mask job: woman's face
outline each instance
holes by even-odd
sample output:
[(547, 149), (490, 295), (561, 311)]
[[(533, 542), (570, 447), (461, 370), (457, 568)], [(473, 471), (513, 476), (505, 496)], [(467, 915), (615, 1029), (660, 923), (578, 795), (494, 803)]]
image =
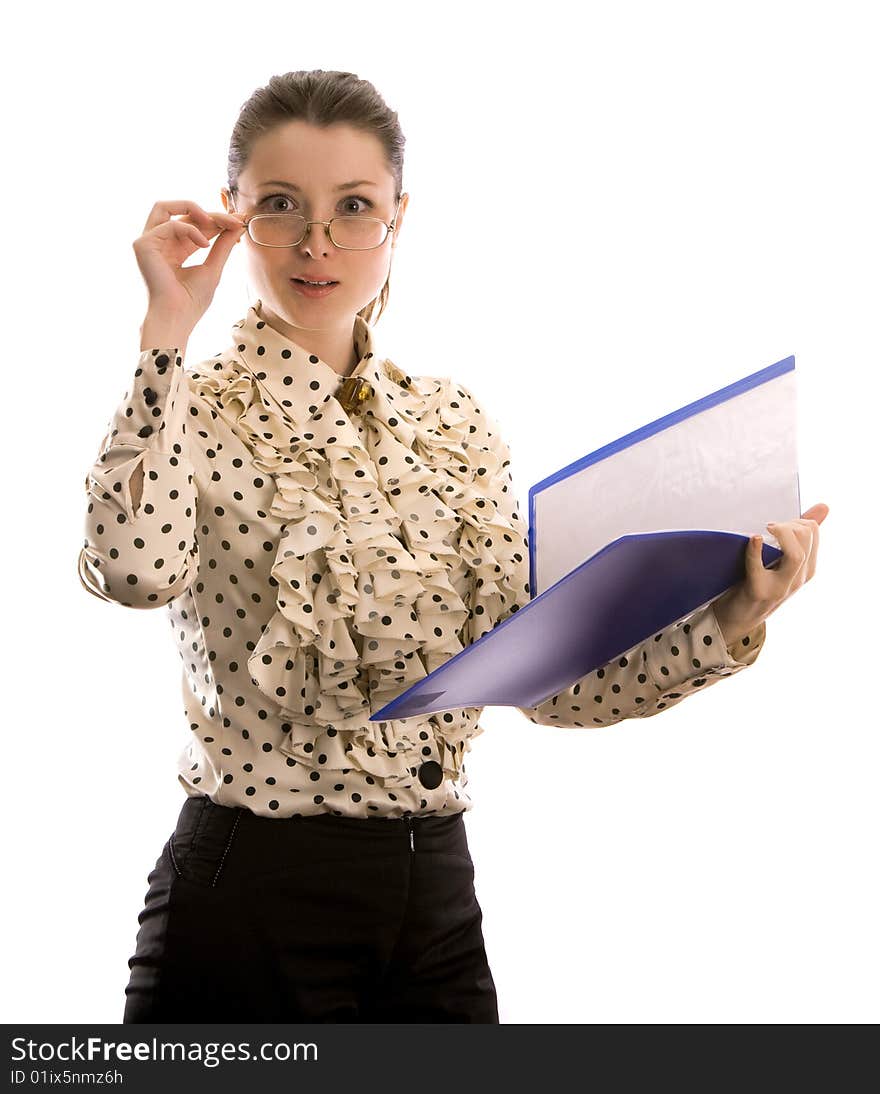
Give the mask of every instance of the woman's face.
[[(375, 216), (389, 224), (395, 217), (395, 180), (385, 165), (382, 147), (377, 137), (342, 123), (323, 128), (298, 120), (284, 123), (256, 140), (248, 164), (239, 176), (236, 199), (222, 191), (224, 207), (248, 217), (257, 213), (298, 212), (310, 220), (328, 220), (337, 215)], [(255, 244), (245, 232), (242, 237), (251, 284), (262, 303), (290, 326), (312, 330), (351, 329), (355, 315), (379, 294), (388, 276), (392, 255), (409, 197), (402, 195), (395, 228), (380, 246), (369, 250), (339, 249), (331, 242), (324, 226), (313, 224), (299, 246), (267, 247)], [(339, 283), (323, 297), (311, 298), (298, 291), (292, 279), (333, 280)]]

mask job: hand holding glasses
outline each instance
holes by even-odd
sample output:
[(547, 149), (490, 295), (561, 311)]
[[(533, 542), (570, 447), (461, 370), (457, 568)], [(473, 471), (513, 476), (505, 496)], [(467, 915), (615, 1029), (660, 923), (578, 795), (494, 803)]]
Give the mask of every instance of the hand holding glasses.
[[(185, 200), (157, 201), (149, 214), (142, 235), (132, 243), (136, 259), (148, 290), (148, 308), (142, 331), (142, 341), (151, 346), (177, 346), (182, 350), (194, 328), (210, 304), (229, 254), (245, 230), (242, 217), (234, 213), (207, 212), (194, 202)], [(207, 257), (201, 264), (184, 267), (183, 263), (200, 249), (210, 247)]]

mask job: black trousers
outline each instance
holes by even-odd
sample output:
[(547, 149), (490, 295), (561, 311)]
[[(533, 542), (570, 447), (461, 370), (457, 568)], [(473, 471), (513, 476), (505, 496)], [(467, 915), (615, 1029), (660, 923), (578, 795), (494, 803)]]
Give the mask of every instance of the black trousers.
[(276, 819), (259, 816), (246, 808), (219, 806), (205, 796), (185, 800), (176, 825), (151, 873), (127, 983), (123, 1022), (499, 1022), (496, 993), (484, 946), (481, 912), (474, 889), (474, 873), (462, 814), (360, 819), (324, 814)]

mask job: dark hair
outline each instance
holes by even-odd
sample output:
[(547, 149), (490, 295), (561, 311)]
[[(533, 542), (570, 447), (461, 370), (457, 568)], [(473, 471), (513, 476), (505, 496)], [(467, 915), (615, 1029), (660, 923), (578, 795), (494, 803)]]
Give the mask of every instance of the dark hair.
[[(272, 77), (266, 86), (257, 89), (243, 105), (233, 130), (229, 147), (227, 172), (229, 193), (237, 195), (239, 175), (246, 166), (256, 140), (279, 125), (292, 120), (301, 120), (324, 128), (335, 123), (344, 123), (374, 134), (382, 142), (386, 164), (395, 181), (395, 202), (402, 196), (402, 174), (405, 139), (396, 112), (390, 109), (374, 86), (354, 73), (316, 69), (294, 71)], [(377, 319), (381, 316), (389, 295), (390, 273), (379, 295), (357, 313), (370, 324), (377, 303), (379, 307)]]

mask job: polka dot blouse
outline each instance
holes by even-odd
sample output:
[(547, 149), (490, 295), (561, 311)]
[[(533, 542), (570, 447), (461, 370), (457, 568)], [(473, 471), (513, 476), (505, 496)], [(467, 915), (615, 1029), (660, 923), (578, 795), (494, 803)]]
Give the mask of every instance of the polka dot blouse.
[[(177, 346), (145, 349), (87, 478), (88, 506), (78, 572), (89, 592), (128, 608), (165, 608), (182, 663), (184, 712), (190, 730), (176, 765), (184, 792), (272, 817), (323, 812), (358, 817), (460, 812), (471, 808), (463, 756), (478, 733), (482, 707), (370, 723), (369, 715), (530, 601), (528, 544), (510, 476), (510, 452), (493, 420), (468, 388), (448, 377), (413, 377), (373, 353), (373, 329), (358, 316), (353, 330), (358, 363), (351, 375), (366, 380), (368, 398), (346, 411), (339, 373), (264, 322), (259, 301), (233, 328), (230, 348), (186, 371)], [(765, 625), (728, 648), (709, 604), (522, 714), (535, 724), (590, 728), (657, 714), (753, 663), (764, 643)], [(142, 497), (131, 485), (136, 469), (143, 468)]]

